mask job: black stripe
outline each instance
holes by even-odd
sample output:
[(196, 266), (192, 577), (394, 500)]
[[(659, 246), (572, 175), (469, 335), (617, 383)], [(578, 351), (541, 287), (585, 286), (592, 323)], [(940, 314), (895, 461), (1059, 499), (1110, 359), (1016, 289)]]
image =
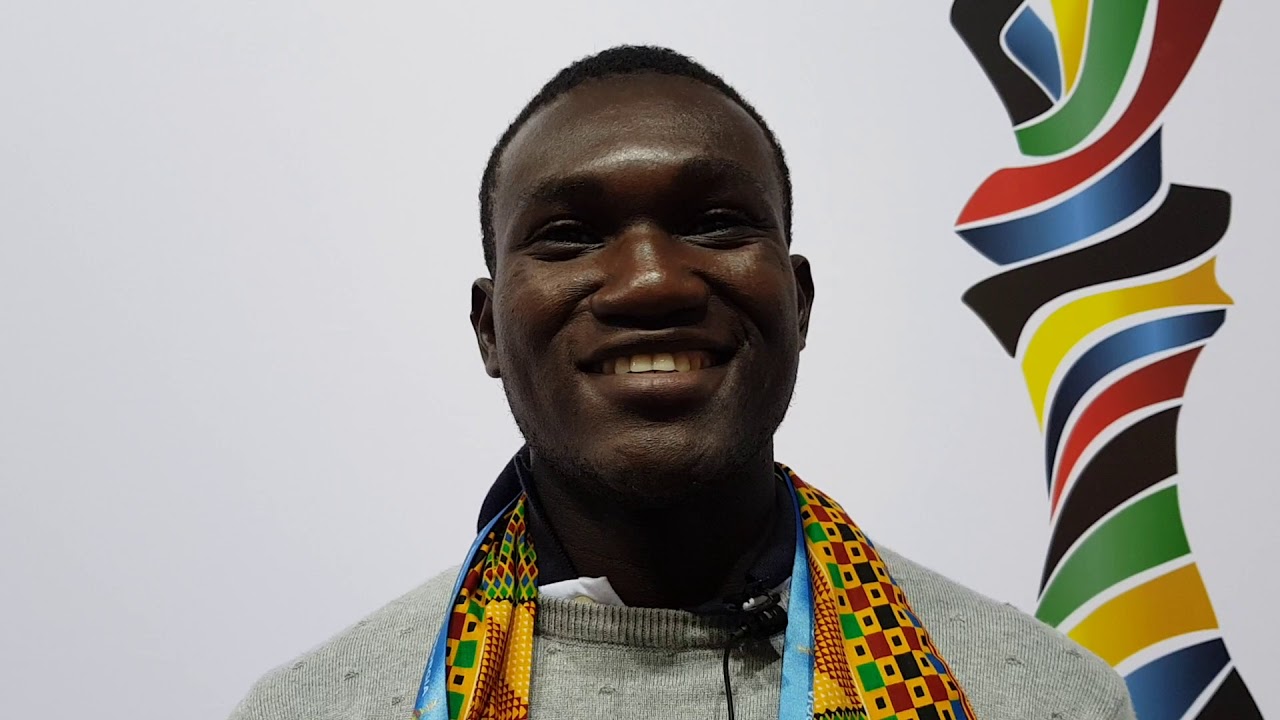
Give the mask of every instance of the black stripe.
[(993, 84), (1012, 121), (1016, 125), (1041, 115), (1052, 108), (1052, 100), (1045, 90), (1008, 56), (1001, 46), (1001, 31), (1014, 12), (1024, 4), (1024, 0), (956, 0), (951, 9), (951, 23)]
[(1210, 701), (1196, 716), (1196, 720), (1262, 720), (1263, 716), (1237, 670), (1233, 668), (1223, 683), (1217, 690)]
[(1138, 276), (1173, 267), (1205, 253), (1219, 242), (1227, 231), (1230, 213), (1230, 194), (1219, 190), (1173, 185), (1160, 208), (1138, 225), (1109, 240), (1072, 252), (996, 275), (976, 285), (964, 294), (963, 300), (987, 325), (1010, 356), (1015, 354), (1021, 333), (1033, 313), (1049, 301), (1075, 290), (1128, 277)]
[(1094, 456), (1078, 477), (1075, 485), (1063, 501), (1058, 522), (1052, 532), (1040, 586), (1041, 590), (1069, 547), (1102, 517), (1122, 503), (1145, 489), (1176, 474), (1176, 432), (1180, 407), (1175, 407), (1160, 412), (1133, 425), (1114, 438)]

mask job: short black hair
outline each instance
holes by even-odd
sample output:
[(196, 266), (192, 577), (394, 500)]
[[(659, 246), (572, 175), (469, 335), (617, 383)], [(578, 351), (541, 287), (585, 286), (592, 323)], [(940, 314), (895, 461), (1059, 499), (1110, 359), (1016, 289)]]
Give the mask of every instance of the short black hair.
[(790, 238), (792, 207), (792, 189), (789, 171), (782, 149), (775, 135), (755, 108), (720, 77), (689, 57), (665, 47), (620, 45), (581, 59), (562, 69), (528, 102), (504, 132), (492, 150), (482, 177), (479, 198), (481, 229), (485, 262), (492, 275), (496, 268), (496, 254), (492, 215), (492, 196), (497, 170), (501, 157), (514, 136), (533, 114), (567, 92), (588, 80), (624, 75), (651, 73), (689, 78), (703, 83), (718, 91), (745, 110), (760, 127), (772, 148), (784, 191), (784, 232), (789, 244)]

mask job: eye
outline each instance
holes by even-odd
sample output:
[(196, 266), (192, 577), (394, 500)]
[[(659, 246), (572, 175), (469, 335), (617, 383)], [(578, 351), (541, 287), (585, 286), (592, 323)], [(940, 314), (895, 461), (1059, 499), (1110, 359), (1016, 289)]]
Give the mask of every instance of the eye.
[(717, 244), (739, 240), (744, 240), (761, 235), (764, 228), (762, 223), (739, 211), (724, 209), (718, 209), (703, 213), (692, 222), (684, 234), (692, 238), (713, 241)]
[(528, 245), (533, 255), (546, 259), (566, 259), (603, 244), (603, 239), (588, 226), (580, 222), (572, 220), (559, 220), (551, 223), (541, 228), (530, 237)]

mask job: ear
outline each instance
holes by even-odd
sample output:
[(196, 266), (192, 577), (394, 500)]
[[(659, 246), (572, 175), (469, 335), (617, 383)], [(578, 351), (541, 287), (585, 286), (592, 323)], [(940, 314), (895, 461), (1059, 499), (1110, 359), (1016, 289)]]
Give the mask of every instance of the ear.
[(814, 297), (814, 286), (809, 261), (801, 255), (793, 254), (790, 259), (797, 287), (798, 321), (801, 341), (800, 346), (801, 350), (805, 347)]
[(502, 377), (497, 353), (493, 314), (493, 300), (494, 294), (493, 281), (488, 278), (480, 278), (473, 283), (471, 291), (471, 312), (470, 317), (486, 372), (490, 376), (496, 378)]

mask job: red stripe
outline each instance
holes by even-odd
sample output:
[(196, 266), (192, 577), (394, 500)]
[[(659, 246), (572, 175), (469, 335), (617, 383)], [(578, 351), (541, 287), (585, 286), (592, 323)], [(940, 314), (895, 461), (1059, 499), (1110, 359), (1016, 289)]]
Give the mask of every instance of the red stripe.
[(957, 222), (962, 225), (994, 217), (1035, 205), (1060, 195), (1085, 182), (1133, 146), (1164, 109), (1181, 83), (1199, 52), (1216, 16), (1221, 0), (1160, 0), (1154, 39), (1146, 74), (1130, 105), (1111, 130), (1091, 146), (1075, 154), (1053, 162), (1034, 166), (1004, 169), (992, 175), (978, 190), (963, 210)]
[(1103, 392), (1088, 406), (1072, 429), (1057, 468), (1051, 496), (1051, 514), (1056, 513), (1066, 480), (1084, 450), (1102, 431), (1124, 415), (1144, 407), (1178, 398), (1184, 394), (1189, 375), (1202, 348), (1198, 347), (1167, 358), (1140, 369), (1121, 379)]

